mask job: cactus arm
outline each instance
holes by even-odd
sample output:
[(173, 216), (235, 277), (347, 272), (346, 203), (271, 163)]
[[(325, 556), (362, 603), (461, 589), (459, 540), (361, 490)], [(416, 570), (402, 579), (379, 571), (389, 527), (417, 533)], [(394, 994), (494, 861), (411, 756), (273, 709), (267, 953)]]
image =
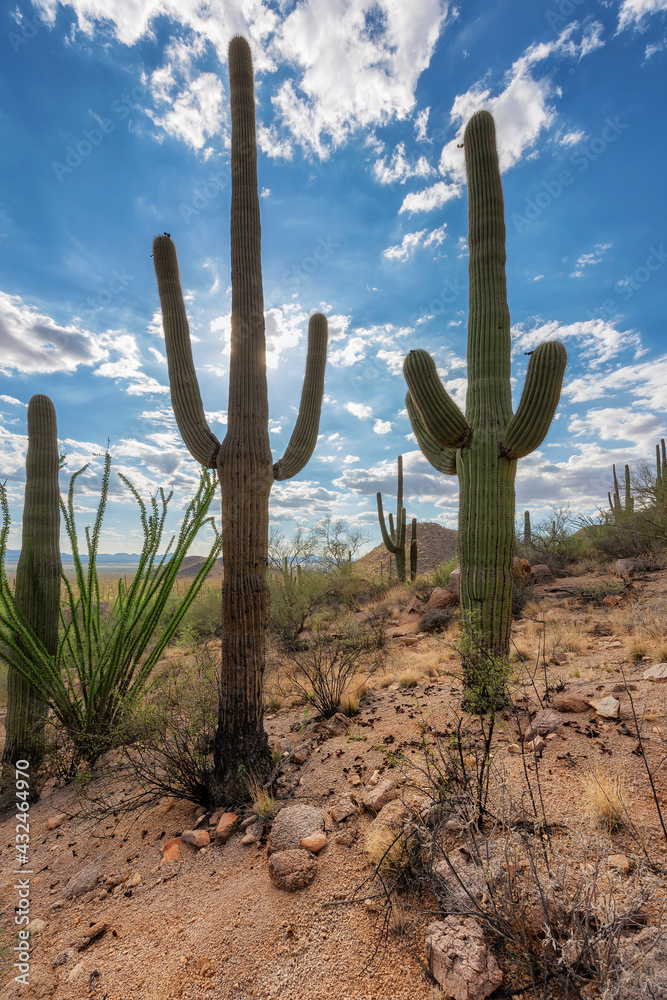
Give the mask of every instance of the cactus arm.
[(524, 543), (530, 545), (532, 540), (531, 531), (530, 513), (527, 509), (524, 514)]
[(559, 401), (567, 358), (565, 347), (559, 341), (551, 341), (539, 345), (530, 358), (524, 389), (516, 412), (507, 424), (502, 437), (502, 451), (505, 457), (515, 460), (528, 455), (542, 443), (548, 431)]
[(456, 475), (456, 448), (439, 446), (428, 433), (425, 427), (418, 410), (413, 401), (409, 391), (406, 396), (406, 407), (413, 431), (420, 449), (431, 465), (439, 471), (448, 475)]
[(406, 520), (407, 516), (406, 512), (406, 508), (402, 507), (398, 520), (397, 531), (397, 546), (400, 550), (404, 550), (406, 537)]
[(458, 406), (444, 388), (437, 373), (434, 361), (425, 350), (411, 350), (404, 361), (404, 375), (414, 403), (421, 417), (424, 426), (437, 445), (454, 448), (464, 446), (471, 434), (471, 428)]
[(631, 486), (630, 469), (628, 463), (625, 466), (625, 506), (626, 512), (631, 513), (634, 505), (631, 490)]
[(395, 552), (396, 546), (394, 541), (393, 520), (391, 513), (389, 514), (390, 522), (390, 532), (387, 531), (382, 505), (381, 492), (377, 493), (378, 516), (383, 542), (389, 552)]
[(307, 362), (299, 411), (294, 429), (284, 456), (273, 465), (274, 479), (279, 481), (291, 478), (303, 469), (311, 457), (317, 441), (323, 393), (328, 331), (327, 321), (324, 315), (317, 313), (311, 317), (309, 324)]
[(410, 577), (412, 583), (417, 575), (417, 519), (413, 517), (411, 524), (410, 562)]
[(189, 327), (181, 287), (178, 263), (175, 245), (169, 237), (162, 235), (153, 240), (153, 255), (163, 319), (172, 405), (179, 430), (188, 449), (198, 463), (207, 468), (215, 469), (220, 443), (210, 429), (206, 420), (192, 355)]

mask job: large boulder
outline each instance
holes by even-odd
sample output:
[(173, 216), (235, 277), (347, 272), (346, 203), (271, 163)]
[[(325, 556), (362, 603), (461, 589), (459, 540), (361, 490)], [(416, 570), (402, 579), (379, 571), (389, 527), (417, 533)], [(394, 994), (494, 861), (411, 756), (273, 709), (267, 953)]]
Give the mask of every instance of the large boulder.
[(458, 600), (452, 591), (438, 587), (436, 587), (432, 592), (427, 603), (425, 612), (436, 609), (445, 609), (457, 604)]
[(537, 585), (543, 585), (555, 582), (555, 579), (548, 565), (544, 564), (537, 564), (532, 567), (531, 575)]
[(483, 1000), (496, 990), (502, 981), (502, 972), (495, 958), (486, 945), (482, 928), (474, 918), (449, 915), (444, 920), (431, 923), (427, 929), (426, 948), (430, 971), (447, 995), (457, 1000)]
[(312, 882), (315, 877), (317, 868), (316, 862), (312, 854), (308, 850), (302, 849), (278, 851), (270, 857), (268, 864), (270, 877), (276, 887), (288, 891), (296, 891), (303, 888)]
[(301, 840), (323, 829), (325, 820), (323, 811), (315, 807), (303, 804), (283, 808), (275, 817), (267, 845), (268, 853), (287, 851), (298, 849)]

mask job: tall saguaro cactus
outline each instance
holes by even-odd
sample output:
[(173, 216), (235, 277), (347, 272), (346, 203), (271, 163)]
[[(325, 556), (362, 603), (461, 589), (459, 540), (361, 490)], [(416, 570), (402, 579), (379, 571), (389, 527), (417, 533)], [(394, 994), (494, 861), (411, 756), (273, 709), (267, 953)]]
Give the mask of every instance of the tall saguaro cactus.
[[(383, 512), (381, 491), (377, 493), (378, 517), (384, 544), (388, 551), (395, 555), (397, 575), (399, 582), (405, 582), (406, 578), (406, 510), (403, 506), (403, 474), (402, 455), (398, 455), (398, 476), (396, 525), (394, 525), (393, 515), (389, 511), (389, 531), (387, 529)], [(413, 519), (411, 528), (410, 555), (411, 581), (416, 575), (417, 548), (416, 529), (416, 519)]]
[(504, 209), (493, 117), (483, 110), (472, 116), (465, 130), (464, 142), (469, 202), (469, 261), (468, 384), (465, 416), (440, 383), (433, 358), (423, 350), (412, 350), (405, 359), (404, 372), (409, 389), (405, 403), (421, 450), (434, 467), (448, 474), (458, 474), (460, 486), (459, 532), (461, 604), (472, 637), (464, 653), (465, 708), (481, 712), (493, 707), (498, 697), (498, 669), (508, 660), (510, 636), (515, 499), (514, 487), (517, 461), (538, 447), (546, 435), (559, 399), (567, 356), (563, 344), (553, 341), (540, 344), (530, 358), (524, 389), (516, 412), (512, 413), (510, 320), (506, 294)]
[(610, 508), (615, 517), (620, 517), (633, 512), (634, 504), (631, 492), (631, 481), (629, 465), (626, 464), (624, 469), (625, 479), (625, 484), (624, 503), (621, 497), (618, 479), (617, 478), (615, 465), (612, 466), (614, 488), (613, 499), (611, 493), (608, 494)]
[(231, 268), (232, 302), (230, 372), (227, 434), (221, 444), (210, 430), (205, 417), (194, 366), (174, 244), (168, 236), (158, 236), (154, 242), (154, 260), (161, 302), (173, 408), (182, 437), (194, 458), (203, 466), (217, 469), (221, 488), (224, 580), (222, 586), (222, 660), (218, 727), (216, 732), (211, 793), (214, 802), (226, 802), (242, 797), (246, 772), (263, 779), (270, 769), (270, 753), (263, 725), (262, 690), (269, 597), (266, 573), (268, 562), (268, 503), (272, 481), (292, 478), (308, 463), (316, 444), (323, 391), (328, 323), (320, 313), (310, 319), (305, 377), (297, 421), (285, 454), (274, 464), (269, 446), (264, 316), (260, 248), (260, 228), (253, 72), (249, 43), (237, 35), (229, 46), (230, 99), (232, 124), (231, 155), (232, 189), (231, 220)]
[[(46, 395), (34, 395), (29, 402), (27, 415), (28, 431), (28, 447), (26, 463), (26, 482), (22, 532), (22, 545), (16, 573), (15, 597), (17, 609), (48, 651), (55, 656), (57, 652), (61, 578), (60, 527), (59, 456), (55, 407)], [(18, 759), (28, 759), (33, 767), (38, 763), (41, 751), (40, 737), (46, 712), (46, 705), (38, 690), (11, 667), (8, 676), (8, 706), (3, 763), (13, 763)]]

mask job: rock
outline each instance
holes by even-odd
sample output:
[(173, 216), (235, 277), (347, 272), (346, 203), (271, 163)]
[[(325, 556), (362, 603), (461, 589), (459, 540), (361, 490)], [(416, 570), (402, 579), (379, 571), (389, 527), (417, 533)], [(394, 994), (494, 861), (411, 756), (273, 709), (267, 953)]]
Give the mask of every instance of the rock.
[(100, 876), (100, 868), (98, 862), (93, 862), (83, 868), (77, 873), (69, 879), (63, 891), (63, 899), (69, 899), (87, 892), (92, 891), (95, 887)]
[(606, 606), (613, 607), (617, 606), (620, 602), (620, 598), (615, 595), (608, 595), (603, 598), (602, 604)]
[(532, 577), (537, 585), (542, 585), (555, 582), (555, 579), (548, 565), (544, 564), (540, 564), (532, 566)]
[(238, 823), (239, 819), (237, 814), (229, 812), (224, 812), (220, 817), (215, 830), (215, 839), (220, 843), (226, 843), (238, 827)]
[(398, 789), (396, 780), (392, 778), (386, 778), (373, 787), (365, 789), (361, 797), (364, 807), (370, 811), (377, 813), (390, 801), (394, 800), (398, 795)]
[(632, 868), (632, 863), (628, 857), (622, 854), (616, 854), (608, 857), (607, 860), (607, 865), (611, 868), (619, 871), (624, 875), (629, 875)]
[(329, 737), (334, 737), (344, 735), (351, 724), (351, 720), (342, 713), (338, 712), (324, 723), (322, 727), (322, 732)]
[(324, 825), (324, 812), (320, 809), (306, 804), (289, 806), (281, 810), (274, 820), (267, 846), (269, 855), (275, 852), (283, 852), (297, 849), (302, 839), (314, 833), (321, 831)]
[(513, 557), (512, 566), (512, 573), (513, 579), (521, 581), (524, 583), (529, 583), (532, 578), (532, 569), (528, 560), (517, 557)]
[(323, 831), (319, 831), (303, 838), (299, 843), (299, 848), (309, 851), (310, 853), (315, 854), (322, 850), (327, 845), (327, 836)]
[(552, 732), (558, 732), (562, 727), (564, 720), (563, 716), (553, 709), (549, 708), (539, 711), (532, 720), (530, 728), (523, 736), (524, 742), (531, 740), (538, 735), (543, 737)]
[(58, 954), (52, 963), (53, 968), (56, 968), (67, 963), (76, 953), (74, 948), (68, 948)]
[[(543, 750), (546, 745), (546, 740), (541, 737), (542, 736), (537, 735), (529, 742), (525, 744), (525, 752), (533, 754), (537, 753), (540, 758)], [(550, 733), (549, 736), (554, 736), (556, 733)]]
[(415, 595), (411, 600), (405, 610), (404, 614), (409, 614), (414, 613), (421, 615), (426, 611), (426, 604)]
[(374, 831), (382, 828), (395, 831), (403, 827), (404, 824), (410, 815), (411, 811), (403, 802), (398, 799), (394, 799), (383, 806), (369, 826), (368, 831)]
[(141, 874), (138, 872), (134, 872), (127, 880), (123, 885), (124, 889), (134, 888), (141, 884), (142, 880)]
[(344, 846), (351, 846), (355, 839), (355, 835), (353, 831), (348, 829), (340, 832), (335, 836), (335, 843)]
[(208, 846), (210, 843), (210, 834), (205, 830), (197, 829), (199, 830), (185, 830), (181, 835), (182, 842), (190, 844), (197, 848)]
[(502, 972), (493, 954), (488, 950), (481, 927), (474, 918), (449, 915), (443, 920), (431, 923), (427, 929), (426, 947), (429, 970), (447, 995), (457, 1000), (484, 1000), (502, 983)]
[(380, 772), (377, 770), (375, 770), (369, 780), (369, 786), (376, 786), (380, 780), (381, 776)]
[(598, 715), (604, 718), (619, 718), (620, 708), (620, 701), (610, 695), (600, 699), (590, 699), (588, 703), (595, 710)]
[(98, 938), (108, 930), (109, 926), (108, 921), (99, 921), (88, 928), (84, 935), (72, 942), (72, 946), (78, 951), (84, 950), (90, 943)]
[(305, 849), (278, 851), (271, 855), (268, 864), (270, 878), (278, 888), (288, 891), (295, 891), (303, 888), (312, 882), (316, 873), (316, 862), (312, 855)]
[(307, 746), (296, 749), (291, 758), (293, 762), (297, 764), (301, 764), (305, 763), (308, 758), (310, 754), (310, 748)]
[(348, 777), (348, 783), (355, 787), (356, 787), (362, 784), (360, 776), (356, 772), (352, 772)]
[(331, 808), (330, 813), (333, 820), (338, 823), (342, 822), (349, 817), (359, 812), (359, 807), (352, 799), (350, 795), (347, 795), (342, 798)]
[(47, 925), (46, 920), (40, 918), (36, 918), (31, 920), (27, 926), (28, 931), (29, 930), (31, 935), (37, 934), (41, 932)]
[(448, 586), (453, 595), (458, 598), (460, 595), (460, 580), (461, 572), (460, 565), (457, 565), (454, 570), (451, 571)]
[(240, 829), (245, 830), (249, 827), (255, 824), (258, 820), (258, 816), (255, 814), (251, 814), (243, 820), (240, 824)]
[(648, 680), (657, 681), (667, 680), (667, 662), (653, 665), (644, 671), (641, 678)]
[(216, 827), (221, 817), (226, 811), (224, 807), (217, 807), (214, 811), (209, 818), (208, 822), (210, 827)]
[(436, 877), (433, 881), (433, 886), (437, 900), (446, 911), (462, 910), (467, 911), (485, 894), (497, 887), (505, 877), (506, 859), (504, 845), (488, 841), (478, 841), (476, 847), (479, 853), (474, 855), (464, 846), (448, 853), (446, 858), (436, 863), (433, 870)]
[(509, 744), (506, 749), (507, 753), (512, 754), (521, 754), (522, 750), (521, 746), (515, 743), (513, 744)]
[(180, 849), (181, 839), (179, 836), (168, 841), (161, 849), (162, 859), (160, 866), (171, 861), (181, 861), (182, 857)]
[(560, 694), (554, 700), (554, 709), (562, 713), (581, 713), (589, 711), (589, 704), (585, 699), (571, 694)]
[(432, 592), (426, 606), (426, 611), (437, 609), (445, 609), (451, 606), (458, 604), (458, 599), (451, 590), (436, 587)]
[(246, 846), (255, 843), (259, 842), (259, 838), (252, 833), (248, 831), (241, 840), (241, 845)]
[(641, 560), (636, 558), (621, 558), (616, 560), (613, 566), (613, 570), (615, 574), (625, 578), (628, 578), (637, 574), (641, 568)]
[(58, 828), (64, 822), (68, 819), (67, 814), (61, 813), (49, 819), (47, 824), (48, 830), (52, 830)]

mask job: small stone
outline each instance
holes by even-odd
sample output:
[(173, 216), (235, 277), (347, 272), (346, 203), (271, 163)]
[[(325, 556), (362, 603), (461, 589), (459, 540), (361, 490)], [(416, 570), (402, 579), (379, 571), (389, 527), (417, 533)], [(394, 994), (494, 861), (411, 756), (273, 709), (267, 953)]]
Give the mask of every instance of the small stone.
[(86, 866), (69, 880), (63, 891), (63, 895), (64, 899), (69, 899), (75, 896), (81, 895), (94, 889), (98, 880), (100, 875), (100, 871), (97, 863), (94, 862)]
[(278, 852), (298, 849), (299, 843), (303, 838), (320, 831), (324, 825), (324, 812), (318, 808), (304, 804), (289, 806), (280, 811), (274, 820), (267, 844), (268, 854)]
[(348, 777), (348, 781), (352, 786), (356, 787), (362, 784), (361, 779), (357, 773), (353, 771)]
[(380, 772), (376, 770), (373, 774), (369, 780), (369, 785), (373, 786), (377, 785), (381, 777)]
[(226, 843), (238, 827), (238, 823), (239, 819), (236, 813), (226, 812), (221, 815), (215, 830), (215, 839), (222, 843)]
[(299, 843), (299, 848), (305, 849), (311, 853), (315, 854), (322, 850), (327, 845), (327, 835), (322, 831), (320, 831), (303, 838)]
[(653, 665), (644, 671), (641, 678), (648, 680), (657, 681), (667, 680), (667, 662)]
[(493, 954), (488, 950), (481, 927), (474, 918), (449, 915), (444, 920), (431, 923), (427, 929), (426, 948), (429, 970), (448, 996), (458, 1000), (483, 1000), (496, 990), (502, 981), (503, 974)]
[(622, 854), (616, 854), (608, 857), (607, 859), (607, 863), (610, 868), (620, 871), (624, 875), (628, 875), (632, 868), (632, 863), (628, 857)]
[(31, 935), (39, 933), (45, 928), (47, 924), (46, 920), (40, 918), (36, 918), (31, 920), (27, 926), (27, 928)]
[(589, 704), (585, 699), (571, 694), (560, 694), (554, 700), (554, 707), (558, 712), (567, 713), (583, 713), (589, 711)]
[(347, 847), (351, 846), (355, 839), (354, 833), (350, 829), (339, 832), (335, 837), (335, 843)]
[(521, 754), (522, 750), (521, 746), (518, 744), (509, 744), (506, 749), (507, 753), (512, 754)]
[(268, 865), (270, 878), (278, 888), (288, 891), (296, 891), (303, 888), (312, 882), (316, 874), (316, 863), (314, 857), (306, 850), (298, 849), (275, 852), (269, 859)]
[(558, 732), (561, 728), (564, 721), (563, 717), (558, 711), (548, 708), (538, 712), (533, 719), (529, 731), (523, 736), (524, 740), (531, 740), (538, 735), (543, 737), (550, 732)]
[(351, 796), (347, 795), (332, 807), (330, 814), (333, 820), (337, 823), (342, 822), (350, 816), (356, 814), (359, 810), (358, 805), (352, 801)]
[(292, 759), (295, 763), (300, 765), (305, 763), (308, 758), (310, 754), (310, 748), (306, 746), (297, 749), (292, 756)]
[(210, 844), (210, 838), (209, 833), (205, 830), (186, 830), (181, 835), (182, 842), (190, 844), (197, 848), (205, 847)]
[(246, 846), (259, 842), (259, 838), (252, 833), (248, 832), (242, 837), (241, 841), (241, 845)]
[(68, 948), (58, 954), (52, 963), (53, 968), (56, 968), (67, 963), (75, 954), (75, 950), (72, 948)]
[(324, 723), (322, 728), (324, 733), (330, 737), (340, 736), (345, 734), (351, 724), (351, 720), (343, 714), (338, 712)]
[(88, 928), (85, 934), (72, 943), (73, 947), (78, 951), (82, 951), (92, 942), (98, 938), (108, 930), (109, 926), (108, 921), (99, 921)]
[(615, 595), (608, 595), (603, 598), (602, 605), (613, 607), (617, 606), (620, 602), (620, 598)]
[(142, 881), (142, 875), (138, 872), (134, 872), (130, 877), (124, 884), (125, 889), (129, 888), (133, 888), (139, 885)]
[(445, 609), (458, 604), (457, 597), (449, 590), (437, 587), (432, 592), (426, 606), (426, 611), (437, 609)]
[(64, 822), (68, 819), (67, 814), (62, 813), (53, 817), (48, 820), (48, 830), (52, 830), (58, 828)]
[(597, 714), (604, 718), (619, 718), (620, 706), (620, 702), (611, 695), (604, 698), (598, 699), (589, 699), (589, 705), (594, 708)]
[(181, 837), (170, 839), (161, 849), (162, 859), (160, 866), (171, 861), (181, 861), (182, 857), (180, 849)]
[(256, 814), (252, 814), (245, 818), (240, 824), (240, 829), (244, 830), (256, 823), (258, 818)]
[[(531, 753), (537, 753), (541, 757), (543, 749), (546, 745), (546, 740), (541, 737), (542, 736), (537, 735), (529, 742), (525, 744), (525, 751)], [(553, 733), (549, 735), (555, 736), (557, 734)]]
[(394, 800), (398, 795), (397, 781), (392, 778), (386, 778), (371, 788), (365, 790), (362, 796), (362, 802), (365, 808), (373, 812), (377, 813), (390, 801)]

